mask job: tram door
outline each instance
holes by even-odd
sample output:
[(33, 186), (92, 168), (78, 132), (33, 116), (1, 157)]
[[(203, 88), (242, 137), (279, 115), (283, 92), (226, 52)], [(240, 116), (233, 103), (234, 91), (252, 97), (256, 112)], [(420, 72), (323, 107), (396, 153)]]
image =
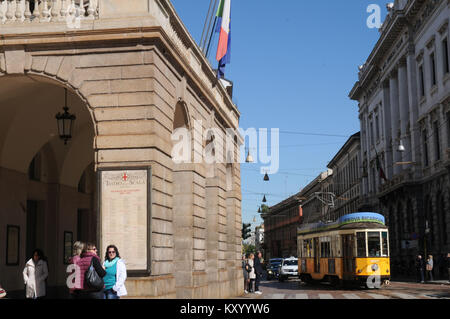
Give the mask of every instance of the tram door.
[(313, 242), (314, 248), (314, 272), (316, 273), (320, 273), (320, 249), (319, 238), (315, 238), (313, 240), (315, 241)]
[(346, 279), (353, 276), (354, 272), (354, 235), (352, 234), (347, 234), (349, 235), (343, 235), (342, 238), (343, 266), (343, 271), (344, 279)]

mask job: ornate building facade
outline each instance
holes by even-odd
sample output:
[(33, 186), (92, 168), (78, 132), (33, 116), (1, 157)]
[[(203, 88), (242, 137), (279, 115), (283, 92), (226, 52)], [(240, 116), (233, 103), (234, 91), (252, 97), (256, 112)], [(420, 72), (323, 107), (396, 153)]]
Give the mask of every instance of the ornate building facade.
[(360, 131), (351, 136), (330, 162), (328, 163), (327, 167), (332, 170), (332, 190), (334, 198), (334, 207), (330, 210), (329, 219), (333, 221), (344, 215), (354, 213), (358, 211), (360, 207), (360, 203), (361, 193), (360, 186), (362, 170), (360, 169), (361, 165), (360, 160)]
[[(241, 263), (241, 206), (240, 167), (238, 161), (207, 163), (195, 160), (213, 140), (214, 154), (222, 154), (223, 142), (203, 133), (211, 129), (224, 133), (227, 128), (238, 129), (240, 114), (224, 86), (216, 81), (216, 74), (188, 32), (169, 0), (38, 1), (0, 1), (0, 257), (0, 282), (8, 292), (23, 289), (22, 270), (33, 248), (42, 248), (48, 257), (50, 272), (48, 283), (50, 288), (61, 288), (55, 297), (66, 290), (66, 270), (73, 242), (77, 240), (92, 241), (97, 244), (102, 259), (108, 244), (116, 244), (127, 263), (129, 274), (126, 285), (130, 298), (225, 298), (239, 295), (243, 290)], [(76, 116), (71, 139), (65, 145), (58, 135), (55, 115), (64, 105)], [(183, 128), (192, 134), (186, 162), (174, 161), (174, 131)], [(240, 137), (233, 140), (232, 155), (239, 160)]]
[(394, 275), (412, 273), (415, 253), (432, 254), (438, 264), (435, 268), (436, 273), (441, 273), (439, 262), (450, 250), (450, 121), (449, 17), (450, 13), (450, 0), (396, 0), (393, 5), (388, 7), (389, 12), (380, 30), (380, 37), (365, 64), (360, 67), (359, 78), (350, 93), (350, 98), (359, 102), (359, 117), (361, 125), (361, 157), (363, 174), (361, 207), (383, 213), (387, 219), (390, 231), (390, 243)]

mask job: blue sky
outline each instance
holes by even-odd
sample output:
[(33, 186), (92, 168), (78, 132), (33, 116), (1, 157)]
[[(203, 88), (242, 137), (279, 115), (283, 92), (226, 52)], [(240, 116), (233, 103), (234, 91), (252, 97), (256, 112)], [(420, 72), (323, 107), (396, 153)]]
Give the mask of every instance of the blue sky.
[[(382, 22), (386, 13), (385, 5), (388, 1), (365, 0), (325, 1), (286, 0), (282, 1), (258, 0), (232, 0), (232, 51), (231, 64), (226, 67), (226, 77), (234, 82), (233, 99), (241, 112), (240, 127), (244, 129), (252, 128), (278, 128), (282, 131), (304, 132), (338, 136), (297, 135), (280, 133), (280, 169), (278, 174), (270, 175), (270, 182), (264, 182), (259, 170), (260, 164), (242, 164), (242, 212), (243, 222), (262, 223), (257, 210), (265, 193), (270, 207), (302, 189), (319, 174), (351, 135), (359, 131), (358, 109), (357, 102), (349, 100), (348, 94), (357, 80), (358, 65), (364, 64), (379, 37), (378, 29), (369, 29), (366, 22), (371, 13), (367, 13), (367, 7), (371, 4), (378, 4), (382, 10)], [(173, 5), (192, 36), (199, 44), (210, 0), (172, 0)], [(216, 47), (214, 43), (210, 60), (215, 58)], [(213, 61), (213, 68), (218, 67)]]

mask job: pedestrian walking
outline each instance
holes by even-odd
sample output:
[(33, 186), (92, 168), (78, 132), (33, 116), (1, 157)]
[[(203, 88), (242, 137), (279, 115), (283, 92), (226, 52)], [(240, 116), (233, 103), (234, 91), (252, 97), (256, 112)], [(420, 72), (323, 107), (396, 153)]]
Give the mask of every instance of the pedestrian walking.
[(249, 292), (252, 293), (255, 291), (254, 288), (255, 283), (256, 275), (254, 267), (254, 254), (252, 253), (250, 253), (248, 260), (248, 269), (250, 270), (249, 273)]
[(106, 250), (105, 256), (105, 260), (103, 266), (105, 267), (106, 275), (104, 278), (105, 287), (104, 294), (104, 299), (120, 299), (121, 296), (127, 295), (127, 291), (125, 287), (125, 281), (127, 277), (126, 267), (125, 264), (121, 258), (117, 247), (113, 245), (109, 245)]
[(77, 290), (76, 297), (78, 299), (104, 299), (103, 288), (96, 290), (93, 289), (88, 286), (85, 277), (86, 272), (88, 271), (91, 265), (92, 265), (99, 277), (101, 278), (105, 277), (106, 273), (102, 266), (100, 259), (97, 254), (97, 249), (95, 245), (91, 243), (87, 243), (83, 249), (82, 253), (78, 262), (78, 266), (80, 267), (81, 289)]
[(249, 285), (249, 272), (246, 270), (248, 269), (247, 256), (244, 254), (242, 257), (242, 264), (244, 283), (244, 293), (247, 294), (249, 289), (248, 287)]
[(429, 279), (429, 281), (433, 281), (433, 277), (432, 273), (433, 269), (433, 259), (432, 255), (429, 255), (426, 263), (426, 267), (427, 279)]
[(425, 283), (424, 282), (424, 262), (421, 255), (419, 255), (416, 257), (415, 268), (416, 268), (417, 282)]
[(69, 295), (71, 299), (72, 299), (76, 298), (75, 293), (76, 295), (78, 290), (82, 289), (82, 282), (85, 278), (81, 278), (79, 262), (81, 258), (80, 256), (86, 244), (85, 243), (80, 241), (76, 241), (73, 246), (73, 255), (69, 262), (72, 266), (73, 272), (69, 275), (74, 275), (73, 280), (72, 279), (70, 283), (68, 283), (69, 287)]
[(25, 290), (26, 298), (31, 299), (40, 299), (46, 297), (46, 280), (48, 277), (48, 266), (46, 257), (44, 255), (43, 251), (39, 249), (35, 249), (31, 257), (27, 262), (23, 271), (23, 277), (25, 285)]
[(264, 271), (262, 265), (262, 254), (259, 250), (256, 255), (256, 257), (254, 261), (255, 277), (255, 293), (258, 294), (262, 294), (262, 293), (259, 289), (260, 280), (261, 280)]

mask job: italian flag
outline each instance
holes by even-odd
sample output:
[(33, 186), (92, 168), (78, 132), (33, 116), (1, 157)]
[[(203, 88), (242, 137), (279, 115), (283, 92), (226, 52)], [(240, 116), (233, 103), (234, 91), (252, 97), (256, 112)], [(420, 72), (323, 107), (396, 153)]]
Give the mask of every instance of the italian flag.
[(216, 16), (217, 16), (219, 20), (218, 29), (220, 25), (220, 34), (218, 47), (217, 51), (216, 60), (219, 61), (227, 54), (229, 48), (230, 36), (231, 11), (231, 0), (221, 0), (217, 12)]

